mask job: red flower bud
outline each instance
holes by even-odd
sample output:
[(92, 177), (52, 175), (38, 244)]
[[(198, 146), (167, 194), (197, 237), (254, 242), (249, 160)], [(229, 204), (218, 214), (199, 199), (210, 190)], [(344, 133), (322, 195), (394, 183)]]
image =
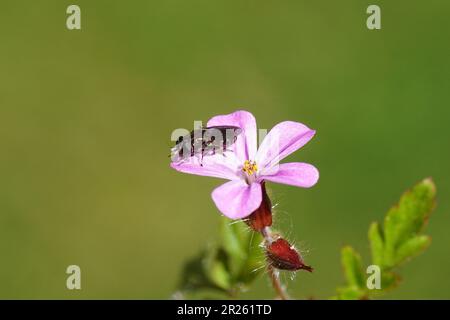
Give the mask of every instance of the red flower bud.
[(294, 247), (289, 244), (285, 239), (279, 238), (266, 247), (266, 255), (273, 267), (278, 269), (285, 270), (294, 271), (302, 269), (311, 272), (313, 271), (313, 268), (304, 264), (301, 256)]
[(249, 216), (246, 222), (254, 231), (262, 231), (264, 228), (272, 225), (272, 205), (270, 199), (267, 194), (264, 181), (261, 183), (262, 191), (262, 201), (260, 207)]

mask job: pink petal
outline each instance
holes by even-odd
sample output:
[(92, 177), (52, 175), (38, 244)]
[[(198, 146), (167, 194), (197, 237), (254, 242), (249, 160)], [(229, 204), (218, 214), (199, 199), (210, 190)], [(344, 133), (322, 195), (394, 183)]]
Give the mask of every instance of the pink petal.
[(260, 177), (261, 180), (266, 180), (278, 183), (290, 185), (307, 188), (311, 187), (316, 184), (319, 178), (319, 172), (313, 165), (306, 163), (286, 163), (278, 165), (278, 170), (271, 173), (270, 170), (265, 171), (263, 176)]
[(256, 121), (254, 117), (250, 112), (246, 111), (237, 111), (230, 114), (216, 116), (210, 119), (207, 124), (207, 127), (218, 126), (235, 126), (240, 127), (243, 131), (238, 137), (236, 143), (234, 144), (234, 148), (236, 155), (241, 161), (242, 163), (246, 160), (255, 158), (257, 147), (257, 132)]
[(234, 180), (226, 183), (216, 188), (212, 193), (212, 198), (219, 210), (227, 217), (233, 219), (241, 219), (247, 217), (252, 213), (260, 206), (262, 199), (262, 192), (260, 183), (254, 183), (248, 186), (243, 180)]
[(281, 160), (297, 150), (307, 143), (314, 135), (315, 131), (300, 123), (290, 121), (286, 121), (278, 124), (270, 131), (264, 139), (259, 148), (255, 159), (259, 168), (270, 167), (277, 164)]
[(180, 172), (197, 175), (214, 177), (232, 180), (240, 179), (239, 172), (240, 174), (239, 166), (240, 162), (233, 153), (228, 152), (225, 154), (207, 155), (201, 160), (200, 156), (190, 157), (180, 162), (173, 162), (169, 165), (174, 169)]

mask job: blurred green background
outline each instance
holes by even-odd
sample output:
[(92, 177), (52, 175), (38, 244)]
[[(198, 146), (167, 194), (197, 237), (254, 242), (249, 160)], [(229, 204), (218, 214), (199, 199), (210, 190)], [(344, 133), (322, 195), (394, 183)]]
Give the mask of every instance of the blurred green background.
[[(176, 288), (183, 263), (216, 237), (219, 214), (209, 195), (221, 180), (181, 174), (169, 168), (170, 133), (176, 128), (191, 128), (194, 120), (207, 121), (210, 117), (243, 108), (255, 114), (260, 128), (269, 128), (283, 120), (300, 121), (317, 130), (314, 140), (286, 160), (311, 162), (320, 169), (321, 179), (312, 190), (272, 184), (270, 188), (279, 204), (275, 218), (280, 228), (306, 252), (306, 261), (315, 267), (313, 275), (302, 272), (288, 285), (292, 294), (300, 298), (328, 298), (343, 281), (339, 253), (342, 244), (351, 244), (362, 253), (368, 253), (367, 232), (369, 222), (380, 220), (404, 190), (428, 175), (433, 177), (438, 187), (438, 206), (426, 230), (434, 239), (428, 251), (401, 270), (405, 281), (387, 298), (450, 298), (449, 198), (450, 42), (450, 2), (441, 0), (415, 1), (301, 1), (211, 0), (117, 1), (19, 1), (5, 0), (0, 7), (0, 298), (169, 298)], [(65, 270), (70, 263), (82, 267), (82, 291), (67, 291)], [(367, 5), (379, 4), (382, 11), (382, 31), (371, 31), (366, 28)], [(82, 11), (82, 31), (66, 30), (67, 5), (78, 4)], [(245, 298), (269, 298), (274, 295), (263, 275)]]

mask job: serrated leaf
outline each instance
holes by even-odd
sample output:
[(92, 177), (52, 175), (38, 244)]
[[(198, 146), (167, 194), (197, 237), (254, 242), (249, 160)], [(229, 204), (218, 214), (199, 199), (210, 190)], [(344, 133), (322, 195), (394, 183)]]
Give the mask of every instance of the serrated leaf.
[(372, 259), (373, 264), (375, 264), (381, 267), (384, 265), (384, 242), (382, 234), (382, 232), (378, 223), (375, 222), (370, 225), (368, 235), (371, 249)]
[(427, 220), (429, 215), (434, 207), (436, 190), (434, 183), (431, 179), (426, 179), (416, 185), (410, 190), (403, 194), (397, 206), (393, 207), (388, 213), (385, 219), (384, 224), (385, 244), (386, 248), (385, 253), (385, 262), (388, 267), (394, 267), (397, 260), (395, 256), (398, 249), (412, 237), (421, 231)]
[(431, 237), (424, 235), (419, 235), (421, 236), (416, 236), (408, 240), (401, 245), (396, 252), (395, 261), (394, 260), (395, 265), (399, 265), (406, 260), (416, 256), (425, 250), (429, 246), (431, 242)]
[(362, 261), (360, 256), (351, 246), (347, 246), (342, 249), (341, 253), (342, 265), (344, 269), (345, 276), (350, 287), (361, 288), (365, 288), (365, 276), (363, 272)]
[(430, 237), (419, 234), (422, 230), (427, 221), (429, 216), (435, 205), (436, 188), (431, 178), (422, 181), (401, 196), (399, 204), (389, 210), (384, 220), (383, 229), (377, 222), (370, 224), (368, 235), (371, 249), (372, 263), (380, 268), (381, 274), (381, 289), (368, 289), (362, 282), (364, 278), (362, 274), (361, 260), (358, 254), (350, 247), (345, 247), (342, 251), (342, 261), (348, 284), (346, 288), (339, 288), (337, 298), (344, 299), (362, 299), (370, 297), (375, 297), (398, 286), (401, 276), (391, 271), (403, 262), (419, 254), (427, 248), (431, 241)]

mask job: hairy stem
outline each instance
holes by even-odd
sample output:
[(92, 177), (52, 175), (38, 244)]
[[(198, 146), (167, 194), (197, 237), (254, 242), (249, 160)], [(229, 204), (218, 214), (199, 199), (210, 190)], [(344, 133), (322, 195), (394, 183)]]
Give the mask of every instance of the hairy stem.
[(272, 285), (274, 289), (277, 293), (281, 300), (289, 300), (290, 298), (280, 280), (278, 273), (273, 267), (269, 265), (267, 269), (268, 271), (269, 276), (271, 280)]

